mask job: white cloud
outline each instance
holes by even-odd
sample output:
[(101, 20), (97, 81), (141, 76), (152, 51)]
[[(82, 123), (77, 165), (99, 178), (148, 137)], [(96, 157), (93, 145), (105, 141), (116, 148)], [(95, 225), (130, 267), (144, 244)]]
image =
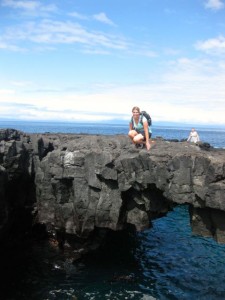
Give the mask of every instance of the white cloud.
[(77, 43), (81, 45), (98, 46), (110, 49), (119, 50), (125, 50), (128, 46), (127, 42), (123, 39), (118, 36), (114, 36), (106, 33), (87, 30), (79, 24), (67, 21), (65, 22), (48, 20), (44, 20), (40, 22), (30, 22), (20, 26), (14, 27), (9, 27), (6, 31), (3, 39), (9, 43), (9, 41), (13, 41), (14, 43), (27, 41), (40, 44), (73, 44)]
[(20, 87), (24, 88), (25, 87), (26, 88), (30, 86), (32, 86), (32, 82), (27, 81), (23, 81), (17, 80), (19, 81), (12, 81), (11, 84), (13, 86), (18, 87), (16, 88)]
[(10, 95), (14, 94), (14, 91), (9, 89), (0, 89), (0, 94), (1, 96)]
[(163, 75), (152, 74), (152, 80), (144, 84), (128, 85), (106, 85), (87, 87), (82, 89), (88, 92), (84, 93), (75, 92), (55, 91), (50, 87), (51, 92), (36, 93), (31, 91), (28, 94), (18, 90), (15, 95), (5, 93), (4, 101), (8, 103), (24, 103), (20, 107), (20, 117), (24, 118), (60, 120), (92, 121), (109, 120), (115, 118), (128, 121), (130, 117), (132, 107), (137, 105), (151, 113), (154, 121), (172, 121), (193, 123), (218, 124), (225, 124), (224, 114), (225, 108), (224, 100), (225, 96), (224, 84), (225, 80), (225, 65), (223, 61), (217, 63), (209, 60), (193, 60), (184, 58), (173, 62), (170, 66), (165, 67), (165, 71)]
[(197, 42), (195, 46), (197, 50), (205, 51), (206, 53), (217, 54), (225, 54), (225, 37), (223, 36), (219, 36), (218, 38), (214, 38), (203, 41), (201, 41)]
[(8, 50), (14, 52), (24, 52), (25, 50), (24, 48), (20, 47), (17, 46), (5, 40), (4, 40), (3, 36), (2, 39), (0, 36), (0, 51), (1, 49), (6, 51)]
[(76, 18), (82, 20), (88, 20), (89, 19), (86, 15), (80, 14), (76, 12), (72, 12), (68, 14), (68, 15)]
[[(116, 26), (105, 13), (87, 16), (76, 12), (66, 13), (66, 20), (61, 9), (58, 21), (54, 17), (51, 21), (50, 15), (44, 13), (45, 19), (28, 18), (38, 13), (54, 11), (54, 6), (44, 6), (45, 1), (26, 1), (0, 0), (3, 6), (10, 7), (10, 19), (4, 18), (2, 24), (0, 42), (0, 48), (1, 52), (14, 51), (22, 51), (24, 46), (31, 51), (39, 49), (55, 49), (57, 54), (68, 67), (65, 77), (57, 75), (56, 65), (51, 69), (52, 59), (47, 60), (47, 53), (41, 53), (34, 52), (27, 55), (14, 56), (10, 53), (13, 59), (6, 64), (6, 71), (2, 70), (1, 90), (0, 91), (1, 117), (18, 115), (21, 119), (39, 119), (91, 121), (109, 120), (116, 117), (122, 119), (129, 120), (132, 106), (137, 105), (151, 113), (154, 121), (174, 121), (200, 123), (225, 123), (224, 115), (225, 107), (224, 100), (225, 64), (222, 56), (225, 52), (225, 36), (200, 41), (195, 45), (196, 49), (212, 54), (221, 54), (216, 57), (208, 56), (205, 60), (181, 58), (166, 65), (165, 56), (161, 55), (156, 47), (157, 40), (146, 31), (144, 35), (140, 34), (136, 37), (136, 44), (122, 36), (129, 34), (133, 37), (133, 32), (113, 35), (103, 31), (113, 29), (102, 25), (106, 24)], [(89, 70), (98, 63), (96, 56), (93, 63), (83, 55), (79, 57), (79, 51), (83, 53), (103, 55), (119, 55), (119, 60), (111, 67), (115, 60), (106, 60), (106, 56), (98, 62), (101, 67), (95, 73)], [(158, 42), (172, 60), (182, 53), (173, 49), (166, 49), (165, 43)], [(208, 8), (217, 10), (223, 8), (223, 1), (207, 1)], [(69, 65), (67, 58), (68, 52), (68, 59), (75, 55), (77, 60), (81, 59), (74, 69), (75, 61)], [(51, 84), (39, 78), (41, 70), (50, 80)], [(31, 70), (23, 70), (23, 65), (27, 64), (26, 58), (31, 61)], [(81, 60), (85, 59), (81, 72), (82, 76), (79, 78), (79, 65), (83, 65)], [(68, 51), (65, 45), (71, 46), (72, 52)], [(85, 26), (78, 20), (87, 20)], [(40, 82), (29, 82), (29, 80), (40, 80)], [(148, 56), (143, 59), (135, 56)], [(128, 55), (133, 56), (130, 63)], [(103, 68), (102, 60), (107, 63)], [(32, 66), (32, 59), (37, 59)], [(103, 30), (95, 30), (94, 26)], [(143, 69), (143, 75), (138, 76)], [(85, 72), (90, 73), (85, 77)], [(159, 56), (159, 60), (153, 58)], [(18, 65), (12, 62), (18, 61)]]
[[(76, 44), (76, 50), (86, 54), (101, 55), (119, 54), (120, 55), (125, 53), (129, 55), (135, 55), (153, 58), (158, 54), (151, 50), (151, 46), (135, 45), (119, 34), (111, 34), (102, 30), (96, 30), (92, 27), (83, 26), (77, 22), (67, 20), (65, 21), (56, 21), (45, 15), (45, 18), (39, 19), (31, 18), (29, 23), (25, 17), (26, 22), (21, 22), (22, 19), (18, 18), (19, 23), (15, 26), (9, 26), (2, 29), (2, 35), (0, 38), (0, 50), (3, 49), (16, 52), (36, 51), (56, 51), (60, 45), (72, 45)], [(4, 0), (3, 4), (16, 8), (21, 7), (30, 9), (29, 16), (41, 16), (40, 9), (44, 10), (47, 6), (41, 6), (40, 2), (36, 1), (31, 1), (27, 3), (29, 1), (22, 1)], [(95, 19), (101, 22), (109, 24), (114, 26), (115, 24), (107, 17), (105, 13), (101, 13), (94, 15)], [(76, 12), (71, 12), (69, 15), (74, 18), (86, 20), (93, 20), (93, 16), (82, 15)]]
[(102, 13), (97, 14), (93, 16), (94, 19), (103, 23), (114, 26), (116, 25), (107, 17), (105, 13), (102, 12)]
[(53, 4), (49, 5), (43, 5), (41, 2), (37, 1), (25, 1), (7, 0), (3, 0), (1, 4), (4, 7), (9, 7), (13, 9), (19, 9), (28, 14), (30, 13), (33, 15), (38, 15), (44, 13), (54, 12), (57, 11), (57, 7)]
[(2, 6), (5, 6), (10, 7), (16, 9), (20, 9), (33, 10), (37, 9), (41, 6), (40, 2), (34, 1), (21, 1), (7, 0), (3, 0), (2, 2)]
[(112, 26), (116, 26), (113, 21), (108, 18), (104, 12), (99, 13), (92, 16), (90, 16), (84, 15), (76, 12), (72, 12), (68, 14), (69, 16), (82, 20), (89, 20), (90, 22), (91, 18), (93, 21), (93, 19), (99, 21), (99, 22), (107, 24)]
[(205, 7), (209, 9), (216, 10), (218, 10), (223, 9), (225, 5), (224, 5), (223, 1), (219, 0), (209, 0), (205, 2)]

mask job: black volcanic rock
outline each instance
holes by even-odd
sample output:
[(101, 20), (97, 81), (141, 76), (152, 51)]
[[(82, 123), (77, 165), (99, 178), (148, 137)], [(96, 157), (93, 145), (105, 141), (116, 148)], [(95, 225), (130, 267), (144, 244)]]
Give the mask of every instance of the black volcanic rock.
[(135, 149), (126, 135), (107, 136), (103, 135), (53, 134), (28, 134), (11, 130), (0, 130), (0, 200), (1, 216), (0, 231), (1, 237), (12, 228), (12, 219), (20, 222), (21, 211), (35, 214), (35, 222), (46, 225), (47, 230), (55, 233), (61, 246), (66, 245), (81, 252), (86, 248), (95, 249), (104, 237), (108, 230), (119, 231), (132, 227), (138, 231), (150, 227), (152, 219), (162, 217), (177, 204), (190, 204), (190, 218), (194, 233), (211, 236), (220, 242), (225, 242), (225, 150), (182, 142), (156, 139), (150, 151)]

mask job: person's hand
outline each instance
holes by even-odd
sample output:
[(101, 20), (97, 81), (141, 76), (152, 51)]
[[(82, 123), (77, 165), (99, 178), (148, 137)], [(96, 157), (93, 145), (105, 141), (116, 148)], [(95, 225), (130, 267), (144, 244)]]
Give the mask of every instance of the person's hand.
[(146, 143), (146, 149), (149, 150), (150, 150), (151, 146), (149, 141), (147, 142)]

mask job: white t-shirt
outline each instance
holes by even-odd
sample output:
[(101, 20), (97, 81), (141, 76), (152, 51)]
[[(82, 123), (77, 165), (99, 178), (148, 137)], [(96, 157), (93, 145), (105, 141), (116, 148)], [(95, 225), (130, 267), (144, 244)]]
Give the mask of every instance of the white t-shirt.
[(194, 142), (195, 143), (199, 141), (200, 141), (198, 134), (196, 131), (191, 131), (189, 136), (188, 139), (189, 142)]

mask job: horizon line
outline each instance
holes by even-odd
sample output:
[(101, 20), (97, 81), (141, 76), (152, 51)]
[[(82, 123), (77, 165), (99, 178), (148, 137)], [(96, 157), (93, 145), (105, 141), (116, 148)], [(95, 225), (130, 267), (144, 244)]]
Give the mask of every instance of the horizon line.
[[(106, 121), (105, 120), (99, 121), (92, 121), (86, 120), (86, 121), (66, 120), (35, 120), (37, 119), (31, 120), (11, 119), (7, 119), (5, 118), (1, 119), (0, 117), (0, 123), (3, 122), (25, 122), (27, 123), (31, 122), (42, 123), (59, 123), (84, 124), (101, 124), (116, 125), (120, 125), (129, 124), (129, 121), (115, 119)], [(179, 122), (171, 121), (154, 121), (152, 125), (153, 128), (155, 126), (153, 125), (160, 126), (183, 126), (192, 128), (193, 127), (209, 127), (207, 128), (214, 127), (221, 127), (225, 128), (225, 124), (221, 124), (213, 123), (214, 124), (198, 123)]]

